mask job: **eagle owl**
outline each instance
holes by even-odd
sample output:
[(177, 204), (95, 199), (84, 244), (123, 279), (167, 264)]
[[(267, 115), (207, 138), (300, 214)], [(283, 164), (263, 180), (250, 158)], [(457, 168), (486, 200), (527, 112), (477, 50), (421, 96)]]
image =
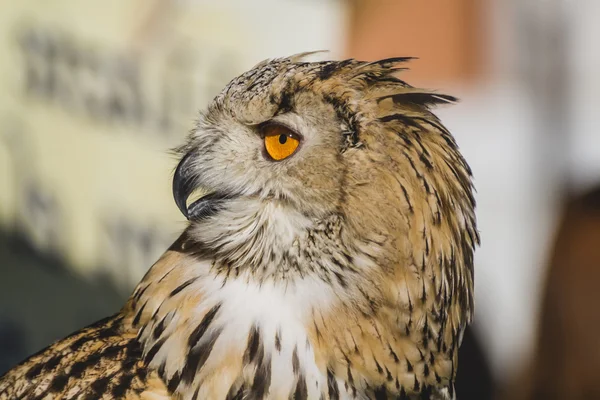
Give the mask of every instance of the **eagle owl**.
[[(306, 62), (305, 54), (263, 62), (230, 82), (205, 110), (184, 145), (179, 148), (181, 160), (174, 174), (173, 191), (176, 203), (190, 223), (181, 236), (150, 269), (121, 311), (42, 350), (0, 378), (0, 399), (389, 399), (453, 399), (459, 345), (473, 312), (473, 252), (478, 242), (471, 172), (451, 134), (431, 112), (430, 106), (454, 101), (452, 97), (413, 87), (395, 77), (406, 57), (367, 62), (353, 60)], [(205, 195), (190, 204), (189, 199), (196, 190)]]

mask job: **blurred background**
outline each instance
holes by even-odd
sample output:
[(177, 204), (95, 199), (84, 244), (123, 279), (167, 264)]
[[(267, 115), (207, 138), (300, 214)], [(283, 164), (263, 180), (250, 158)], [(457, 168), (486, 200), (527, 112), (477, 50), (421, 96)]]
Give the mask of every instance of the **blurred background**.
[(436, 112), (455, 136), (474, 171), (482, 245), (476, 255), (476, 319), (461, 351), (458, 390), (460, 399), (580, 399), (600, 398), (600, 290), (600, 133), (600, 47), (599, 2), (595, 0), (423, 0), (110, 0), (98, 1), (64, 0), (0, 2), (0, 374), (26, 356), (74, 330), (118, 310), (138, 280), (186, 225), (171, 199), (171, 175), (176, 161), (168, 150), (179, 144), (192, 126), (197, 112), (232, 78), (265, 58), (285, 56), (305, 51), (327, 49), (331, 58), (351, 57), (368, 60), (393, 56), (418, 56), (403, 76), (408, 82), (458, 96), (462, 102)]

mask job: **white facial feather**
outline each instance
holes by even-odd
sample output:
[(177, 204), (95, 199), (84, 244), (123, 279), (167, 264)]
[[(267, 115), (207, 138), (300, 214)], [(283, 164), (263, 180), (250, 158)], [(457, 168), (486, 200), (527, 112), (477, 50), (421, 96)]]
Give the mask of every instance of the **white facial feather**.
[[(194, 229), (190, 232), (199, 242), (204, 243), (231, 259), (237, 260), (237, 265), (249, 267), (272, 264), (266, 268), (276, 268), (277, 259), (274, 264), (265, 259), (272, 254), (276, 257), (280, 256), (283, 251), (289, 251), (293, 248), (295, 239), (306, 234), (313, 224), (309, 219), (282, 202), (269, 199), (265, 200), (258, 198), (245, 198), (240, 200), (231, 200), (224, 209), (220, 211), (218, 217), (208, 218), (198, 229)], [(265, 271), (267, 275), (278, 271)], [(229, 223), (223, 225), (224, 220)]]

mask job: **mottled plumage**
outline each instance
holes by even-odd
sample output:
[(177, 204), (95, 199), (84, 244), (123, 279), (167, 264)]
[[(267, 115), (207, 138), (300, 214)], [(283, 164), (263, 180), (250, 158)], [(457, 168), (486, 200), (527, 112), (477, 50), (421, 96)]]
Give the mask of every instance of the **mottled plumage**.
[[(0, 378), (0, 398), (88, 398), (269, 399), (452, 399), (459, 344), (473, 313), (473, 251), (479, 240), (475, 221), (471, 174), (451, 134), (431, 112), (429, 106), (454, 101), (451, 97), (412, 87), (395, 77), (403, 58), (372, 62), (346, 61), (303, 62), (303, 55), (263, 62), (231, 82), (210, 104), (180, 151), (182, 158), (174, 177), (175, 201), (190, 220), (190, 226), (148, 272), (120, 314), (56, 343)], [(278, 162), (268, 158), (263, 141), (266, 123), (281, 126), (301, 143), (292, 155)], [(188, 206), (186, 201), (195, 188), (208, 195)]]

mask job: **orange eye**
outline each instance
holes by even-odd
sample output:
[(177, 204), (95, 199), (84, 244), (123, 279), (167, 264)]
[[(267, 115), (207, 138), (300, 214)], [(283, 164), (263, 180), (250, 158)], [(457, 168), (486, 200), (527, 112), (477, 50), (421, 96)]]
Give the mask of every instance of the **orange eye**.
[(267, 153), (273, 160), (278, 161), (282, 160), (294, 154), (300, 143), (299, 136), (286, 127), (279, 125), (268, 125), (263, 130), (265, 149)]

